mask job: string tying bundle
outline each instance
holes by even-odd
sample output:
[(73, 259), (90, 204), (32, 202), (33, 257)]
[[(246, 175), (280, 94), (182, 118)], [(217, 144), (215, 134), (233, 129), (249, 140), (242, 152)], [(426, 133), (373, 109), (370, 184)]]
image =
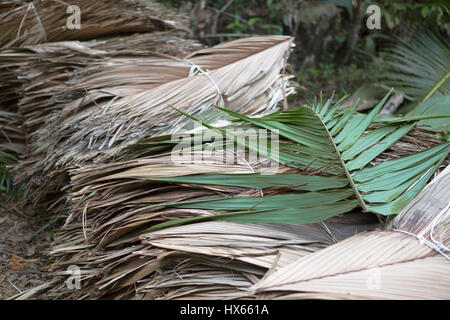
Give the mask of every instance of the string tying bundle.
[(208, 72), (204, 70), (199, 66), (190, 60), (186, 58), (182, 60), (188, 62), (191, 66), (190, 70), (189, 71), (188, 77), (191, 77), (196, 75), (200, 73), (201, 74), (207, 77), (213, 85), (217, 92), (219, 96), (221, 104), (221, 107), (225, 107), (225, 103), (221, 91), (214, 80), (209, 74)]
[(429, 236), (430, 240), (426, 239), (425, 235), (427, 232), (427, 227), (421, 232), (419, 234), (415, 234), (404, 230), (398, 229), (393, 229), (393, 231), (400, 232), (414, 237), (419, 240), (420, 245), (426, 245), (432, 249), (436, 251), (450, 261), (450, 256), (449, 254), (450, 248), (446, 247), (444, 243), (434, 238), (433, 233), (436, 226), (437, 221), (445, 214), (450, 207), (450, 200), (446, 207), (442, 210), (436, 216), (431, 223), (431, 227), (429, 231)]

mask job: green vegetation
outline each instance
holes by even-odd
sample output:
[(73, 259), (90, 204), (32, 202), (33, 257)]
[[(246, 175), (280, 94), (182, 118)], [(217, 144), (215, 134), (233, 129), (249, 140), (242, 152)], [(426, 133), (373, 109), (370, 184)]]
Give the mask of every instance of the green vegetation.
[[(298, 90), (298, 96), (292, 103), (306, 103), (321, 93), (326, 97), (330, 97), (333, 92), (340, 96), (357, 92), (363, 85), (370, 86), (371, 95), (381, 99), (380, 91), (372, 87), (384, 85), (384, 89), (393, 87), (405, 96), (406, 101), (400, 110), (404, 113), (409, 112), (416, 106), (408, 103), (418, 94), (405, 89), (405, 81), (413, 82), (424, 90), (429, 90), (435, 85), (440, 85), (440, 92), (449, 85), (448, 78), (442, 78), (442, 67), (448, 72), (448, 39), (450, 28), (449, 4), (444, 1), (411, 1), (389, 0), (373, 1), (365, 0), (357, 1), (345, 0), (301, 1), (283, 0), (279, 1), (267, 0), (251, 0), (243, 1), (221, 0), (188, 1), (184, 0), (168, 1), (161, 1), (171, 7), (190, 14), (194, 33), (200, 40), (210, 45), (244, 36), (270, 34), (281, 34), (295, 36), (296, 47), (290, 58), (291, 70), (300, 86)], [(380, 9), (380, 29), (371, 30), (365, 25), (370, 13), (366, 13), (368, 6), (376, 4)], [(410, 72), (406, 74), (397, 68), (399, 59), (404, 59)], [(417, 70), (409, 64), (425, 66), (427, 70)], [(424, 75), (426, 79), (420, 83), (415, 79)], [(433, 81), (439, 77), (442, 83)]]
[(303, 97), (307, 101), (311, 101), (314, 97), (318, 96), (322, 93), (324, 97), (330, 97), (335, 92), (336, 96), (344, 96), (354, 93), (361, 85), (361, 83), (379, 83), (383, 78), (383, 73), (387, 70), (387, 66), (383, 59), (379, 58), (375, 58), (369, 62), (360, 59), (359, 63), (353, 63), (339, 67), (332, 63), (326, 64), (322, 63), (312, 66), (301, 72), (296, 72), (296, 79), (301, 87), (298, 90), (299, 95)]

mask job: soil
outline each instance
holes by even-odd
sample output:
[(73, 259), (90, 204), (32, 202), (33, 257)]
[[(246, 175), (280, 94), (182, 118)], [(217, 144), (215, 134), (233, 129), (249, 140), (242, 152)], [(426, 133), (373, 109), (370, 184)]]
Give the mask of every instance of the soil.
[[(48, 272), (51, 262), (47, 257), (51, 241), (52, 233), (48, 229), (37, 233), (46, 223), (49, 220), (45, 218), (37, 218), (33, 211), (32, 207), (18, 209), (0, 198), (0, 300), (8, 299), (22, 292), (47, 282), (50, 280)], [(46, 298), (38, 295), (30, 299), (44, 299)]]

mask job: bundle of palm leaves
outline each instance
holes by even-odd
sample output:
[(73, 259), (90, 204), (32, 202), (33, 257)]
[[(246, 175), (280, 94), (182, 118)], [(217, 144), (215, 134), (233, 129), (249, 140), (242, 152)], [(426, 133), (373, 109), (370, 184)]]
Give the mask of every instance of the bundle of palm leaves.
[[(42, 43), (67, 40), (84, 40), (97, 39), (104, 36), (131, 33), (160, 31), (172, 29), (187, 30), (188, 18), (176, 14), (155, 1), (129, 0), (98, 1), (80, 0), (66, 2), (57, 0), (39, 1), (12, 0), (0, 3), (0, 20), (2, 24), (2, 32), (0, 36), (0, 49), (15, 47), (20, 47)], [(76, 14), (78, 8), (80, 12), (80, 26), (71, 26), (68, 20), (72, 21), (71, 15)], [(76, 10), (73, 6), (78, 6)]]
[[(34, 141), (34, 132), (45, 124), (49, 115), (60, 111), (61, 104), (54, 103), (60, 99), (64, 103), (68, 103), (74, 99), (73, 95), (81, 96), (85, 93), (77, 91), (70, 92), (70, 87), (80, 76), (88, 77), (93, 73), (102, 71), (110, 65), (132, 63), (142, 57), (166, 55), (182, 57), (202, 47), (195, 41), (186, 39), (184, 32), (164, 31), (153, 33), (137, 34), (130, 36), (118, 36), (96, 41), (83, 42), (75, 41), (56, 42), (32, 46), (25, 48), (7, 49), (0, 52), (0, 92), (2, 116), (0, 122), (2, 133), (0, 137), (0, 143), (6, 143), (20, 135), (20, 141), (14, 141), (16, 150), (19, 142), (24, 145), (26, 135), (29, 142)], [(20, 166), (19, 172), (26, 177), (32, 174), (21, 171), (29, 165), (30, 155), (29, 150), (20, 147), (20, 153), (15, 150), (9, 150), (9, 156), (13, 156), (15, 164), (19, 155), (29, 157)], [(4, 177), (8, 176), (7, 181), (11, 181), (13, 175), (10, 169), (6, 169), (6, 163), (4, 167), (5, 172)], [(16, 175), (16, 181), (23, 183), (26, 179), (20, 175)], [(117, 86), (124, 85), (125, 80), (132, 84), (132, 79), (123, 79)], [(11, 167), (11, 157), (8, 157), (8, 166)], [(11, 138), (11, 129), (15, 135)]]
[[(282, 73), (293, 41), (290, 37), (278, 36), (258, 37), (235, 41), (195, 52), (183, 59), (184, 54), (199, 46), (193, 41), (183, 40), (172, 33), (154, 33), (103, 43), (90, 43), (68, 42), (38, 45), (31, 48), (36, 54), (23, 73), (28, 75), (29, 84), (25, 85), (25, 93), (19, 104), (19, 111), (24, 117), (24, 124), (29, 136), (30, 150), (18, 169), (20, 181), (27, 181), (36, 201), (42, 201), (48, 192), (60, 189), (66, 185), (65, 175), (66, 169), (71, 166), (92, 161), (100, 162), (113, 158), (121, 157), (127, 147), (145, 138), (176, 131), (191, 125), (192, 121), (182, 116), (170, 107), (177, 107), (196, 115), (202, 114), (209, 119), (217, 118), (217, 111), (208, 112), (214, 105), (226, 102), (232, 110), (254, 115), (275, 111), (279, 102), (294, 91), (288, 84), (289, 76)], [(131, 49), (129, 42), (138, 44)], [(121, 50), (116, 49), (120, 42)]]
[[(56, 88), (67, 90), (61, 85), (83, 70), (97, 64), (102, 56), (114, 57), (130, 55), (166, 54), (183, 56), (201, 47), (198, 43), (183, 38), (187, 31), (188, 19), (153, 1), (86, 1), (82, 0), (69, 3), (57, 0), (31, 2), (20, 0), (13, 0), (0, 3), (0, 18), (3, 32), (0, 36), (0, 100), (0, 124), (2, 131), (0, 135), (1, 150), (1, 183), (2, 189), (10, 189), (13, 175), (10, 168), (18, 159), (20, 152), (25, 151), (23, 147), (18, 148), (18, 143), (25, 145), (25, 137), (41, 126), (46, 116), (52, 112), (50, 99), (55, 92), (61, 94)], [(73, 22), (71, 16), (79, 7), (82, 17), (79, 28), (69, 28), (69, 20)], [(22, 100), (27, 125), (23, 127), (18, 114), (18, 100)], [(52, 41), (73, 40), (93, 40), (89, 43), (70, 42), (58, 43), (46, 43)], [(16, 135), (21, 135), (21, 140), (11, 143), (11, 129)], [(145, 34), (126, 37), (125, 35), (144, 31)], [(36, 111), (37, 106), (48, 109)]]
[[(185, 150), (189, 157), (187, 162), (173, 162), (171, 150), (179, 140), (179, 136), (163, 136), (146, 139), (127, 149), (128, 160), (80, 167), (71, 171), (71, 202), (65, 226), (56, 234), (52, 253), (56, 256), (55, 273), (60, 277), (50, 294), (57, 297), (88, 298), (222, 298), (257, 297), (249, 295), (248, 288), (271, 273), (300, 259), (305, 259), (328, 246), (362, 231), (370, 230), (382, 225), (387, 218), (399, 213), (420, 191), (441, 166), (449, 163), (450, 144), (439, 142), (425, 131), (413, 128), (418, 120), (436, 116), (424, 114), (412, 117), (377, 116), (386, 99), (387, 95), (367, 116), (355, 112), (357, 105), (343, 111), (329, 100), (296, 109), (282, 111), (259, 118), (251, 118), (224, 108), (219, 109), (239, 120), (227, 128), (262, 128), (280, 134), (279, 151), (276, 157), (256, 142), (231, 135), (231, 144), (243, 146), (230, 153), (222, 141), (212, 138)], [(79, 266), (82, 277), (80, 290), (68, 290), (64, 281), (71, 265)], [(225, 134), (225, 130), (206, 124), (206, 137)], [(275, 160), (280, 166), (277, 173), (269, 175), (263, 173)], [(247, 156), (252, 151), (259, 153), (257, 158)], [(187, 140), (197, 141), (198, 137), (189, 135)], [(211, 146), (216, 153), (207, 152)]]
[[(62, 103), (69, 103), (82, 96), (90, 89), (101, 89), (104, 80), (104, 88), (119, 87), (138, 90), (138, 87), (142, 85), (138, 79), (126, 78), (121, 72), (129, 65), (135, 65), (127, 67), (137, 69), (136, 65), (143, 63), (147, 57), (158, 57), (162, 55), (168, 55), (178, 57), (186, 55), (202, 47), (194, 40), (186, 39), (184, 32), (165, 31), (125, 36), (117, 36), (102, 40), (85, 42), (73, 41), (56, 42), (30, 46), (26, 49), (28, 54), (22, 56), (26, 63), (20, 60), (21, 65), (16, 72), (20, 77), (22, 88), (22, 97), (19, 102), (19, 111), (25, 118), (25, 126), (28, 134), (32, 134), (46, 123), (48, 115), (60, 112), (62, 108)], [(91, 76), (102, 72), (103, 78), (96, 78)], [(81, 87), (73, 87), (86, 78), (87, 83), (78, 84)], [(86, 99), (91, 99), (90, 95)]]

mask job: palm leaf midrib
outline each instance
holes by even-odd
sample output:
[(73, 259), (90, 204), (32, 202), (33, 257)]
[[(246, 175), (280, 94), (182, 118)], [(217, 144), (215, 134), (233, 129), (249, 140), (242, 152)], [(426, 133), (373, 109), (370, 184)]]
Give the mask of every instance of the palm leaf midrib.
[(356, 184), (351, 175), (349, 171), (341, 153), (337, 145), (336, 144), (334, 139), (326, 125), (323, 121), (319, 113), (313, 111), (317, 118), (322, 124), (328, 136), (330, 142), (334, 149), (338, 159), (344, 171), (346, 177), (357, 199), (361, 206), (364, 211), (368, 211), (368, 210), (362, 197), (359, 191), (356, 186)]

